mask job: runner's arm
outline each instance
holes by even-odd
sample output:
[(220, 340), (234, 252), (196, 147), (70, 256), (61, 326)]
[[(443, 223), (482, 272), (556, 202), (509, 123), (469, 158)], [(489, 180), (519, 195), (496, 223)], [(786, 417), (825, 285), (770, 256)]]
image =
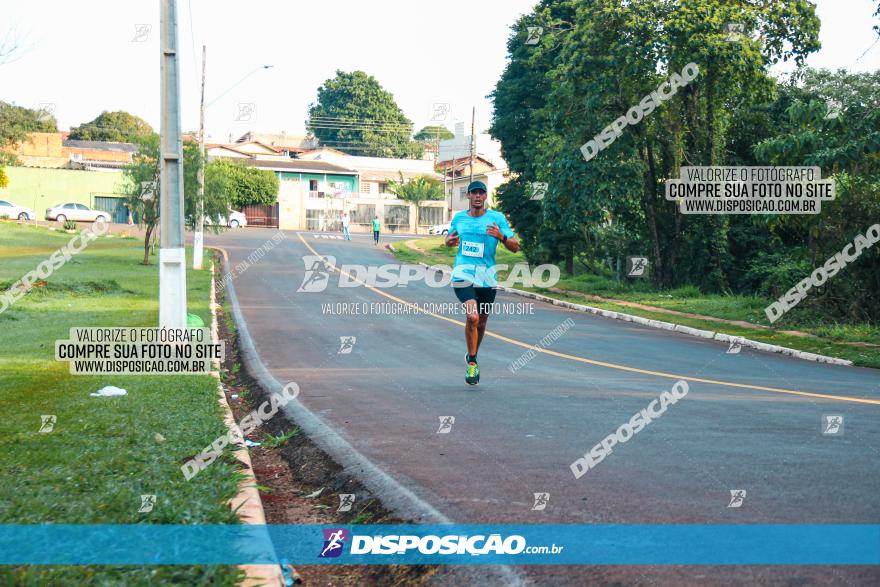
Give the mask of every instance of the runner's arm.
[(520, 247), (518, 241), (506, 220), (502, 215), (500, 226), (497, 222), (492, 224), (487, 230), (488, 234), (496, 238), (510, 251), (514, 253), (518, 252)]

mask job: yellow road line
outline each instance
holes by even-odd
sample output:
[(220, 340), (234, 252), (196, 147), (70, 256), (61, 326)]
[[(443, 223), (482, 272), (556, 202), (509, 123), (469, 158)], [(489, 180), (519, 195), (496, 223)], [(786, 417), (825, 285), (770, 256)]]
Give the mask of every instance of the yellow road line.
[[(492, 337), (520, 347), (530, 349), (536, 352), (574, 361), (613, 369), (671, 379), (702, 383), (785, 394), (840, 401), (873, 405), (880, 405), (880, 400), (859, 398), (850, 396), (841, 396), (801, 391), (701, 378), (636, 368), (618, 364), (595, 360), (541, 348), (537, 348), (533, 345), (516, 340), (487, 330), (485, 334)], [(460, 326), (465, 326), (464, 322), (430, 312), (421, 308), (416, 304), (404, 300), (372, 286), (344, 271), (334, 266), (334, 270), (380, 295), (411, 307), (417, 311)], [(302, 236), (297, 234), (301, 241), (315, 256), (323, 257)]]

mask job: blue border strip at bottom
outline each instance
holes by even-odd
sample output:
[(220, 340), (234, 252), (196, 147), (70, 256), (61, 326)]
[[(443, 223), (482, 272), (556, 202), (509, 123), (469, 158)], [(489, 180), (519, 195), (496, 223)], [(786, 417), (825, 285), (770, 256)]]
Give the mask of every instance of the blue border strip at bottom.
[(317, 525), (0, 525), (0, 565), (127, 565), (276, 564), (282, 558), (296, 564), (420, 564), (721, 565), (880, 565), (880, 525), (358, 525), (334, 527)]

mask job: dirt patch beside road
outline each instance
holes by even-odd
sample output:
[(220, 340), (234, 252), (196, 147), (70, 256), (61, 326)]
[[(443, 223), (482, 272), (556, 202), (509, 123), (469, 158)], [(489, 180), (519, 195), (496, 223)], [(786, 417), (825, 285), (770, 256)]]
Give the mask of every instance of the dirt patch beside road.
[[(249, 449), (255, 475), (268, 524), (311, 524), (334, 525), (365, 524), (396, 524), (409, 522), (392, 516), (379, 499), (365, 488), (324, 453), (304, 434), (297, 432), (281, 445), (273, 448), (262, 446)], [(304, 585), (360, 586), (375, 585), (418, 586), (426, 584), (440, 569), (436, 566), (414, 565), (313, 565), (293, 564)], [(231, 316), (225, 309), (225, 294), (221, 294), (221, 307), (217, 309), (219, 333), (227, 348), (221, 375), (226, 396), (237, 421), (269, 398), (240, 362), (236, 332)], [(272, 444), (272, 439), (289, 433), (297, 427), (280, 413), (248, 436), (251, 441)], [(340, 494), (355, 495), (350, 511), (340, 512)], [(218, 259), (214, 266), (222, 267), (222, 260)]]

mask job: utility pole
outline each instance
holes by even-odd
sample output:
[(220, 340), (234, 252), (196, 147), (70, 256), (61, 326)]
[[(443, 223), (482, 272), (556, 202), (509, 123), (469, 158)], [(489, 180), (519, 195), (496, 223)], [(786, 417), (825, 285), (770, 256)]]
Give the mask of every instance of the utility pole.
[(199, 164), (197, 172), (197, 182), (198, 186), (196, 208), (195, 229), (193, 247), (193, 270), (203, 270), (203, 243), (204, 221), (204, 181), (206, 160), (204, 134), (205, 112), (205, 86), (206, 46), (203, 44), (201, 90), (199, 141)]
[(473, 182), (474, 170), (475, 148), (475, 107), (472, 107), (472, 117), (471, 138), (470, 161), (470, 182)]
[(179, 94), (179, 67), (177, 51), (177, 19), (176, 0), (161, 0), (160, 28), (161, 74), (160, 211), (159, 300), (159, 326), (165, 328), (186, 328), (186, 291), (183, 184), (183, 160), (180, 123)]

